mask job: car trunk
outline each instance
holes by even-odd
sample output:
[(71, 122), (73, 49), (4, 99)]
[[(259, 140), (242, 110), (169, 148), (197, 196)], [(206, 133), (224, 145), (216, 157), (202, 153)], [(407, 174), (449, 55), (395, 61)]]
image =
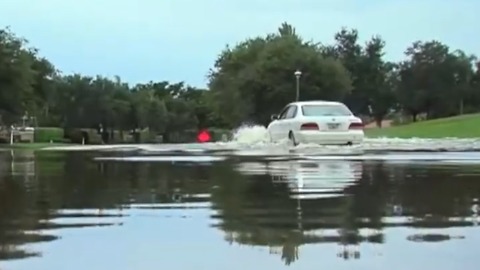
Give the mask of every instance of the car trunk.
[(318, 117), (305, 117), (305, 123), (313, 123), (317, 124), (319, 130), (322, 131), (337, 132), (348, 131), (351, 121), (351, 117), (349, 116), (322, 116)]

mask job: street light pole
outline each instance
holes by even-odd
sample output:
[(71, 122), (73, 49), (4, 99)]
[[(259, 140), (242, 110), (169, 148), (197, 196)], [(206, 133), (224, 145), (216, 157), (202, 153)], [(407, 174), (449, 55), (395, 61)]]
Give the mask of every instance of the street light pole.
[(296, 78), (296, 101), (299, 101), (300, 87), (300, 78), (302, 74), (303, 73), (299, 70), (296, 70), (294, 74)]

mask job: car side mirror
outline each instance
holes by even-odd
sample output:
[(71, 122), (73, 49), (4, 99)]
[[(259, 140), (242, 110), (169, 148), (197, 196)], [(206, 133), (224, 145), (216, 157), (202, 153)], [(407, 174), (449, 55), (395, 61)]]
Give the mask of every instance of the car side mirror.
[(272, 116), (271, 114), (271, 119), (272, 121), (277, 120), (278, 120), (278, 115), (277, 114), (273, 114)]

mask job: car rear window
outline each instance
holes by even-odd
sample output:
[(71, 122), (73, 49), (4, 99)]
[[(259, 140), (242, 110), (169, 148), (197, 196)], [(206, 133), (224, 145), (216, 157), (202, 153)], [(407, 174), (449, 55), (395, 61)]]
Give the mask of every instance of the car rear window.
[(351, 112), (346, 106), (342, 105), (330, 104), (328, 105), (302, 105), (301, 111), (304, 116), (349, 116), (353, 114)]

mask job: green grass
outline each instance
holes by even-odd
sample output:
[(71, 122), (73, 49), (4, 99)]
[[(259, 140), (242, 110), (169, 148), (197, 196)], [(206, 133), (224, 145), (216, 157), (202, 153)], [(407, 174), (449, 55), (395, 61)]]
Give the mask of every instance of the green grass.
[(40, 150), (44, 148), (55, 146), (61, 146), (70, 145), (72, 144), (64, 143), (14, 143), (13, 145), (5, 144), (0, 144), (0, 149), (23, 149), (36, 150)]
[(462, 138), (473, 138), (480, 137), (480, 114), (470, 114), (466, 115), (452, 117), (432, 120), (424, 121), (403, 125), (384, 128), (378, 128), (366, 129), (365, 133), (367, 137), (385, 137), (408, 138), (445, 138), (449, 137)]

